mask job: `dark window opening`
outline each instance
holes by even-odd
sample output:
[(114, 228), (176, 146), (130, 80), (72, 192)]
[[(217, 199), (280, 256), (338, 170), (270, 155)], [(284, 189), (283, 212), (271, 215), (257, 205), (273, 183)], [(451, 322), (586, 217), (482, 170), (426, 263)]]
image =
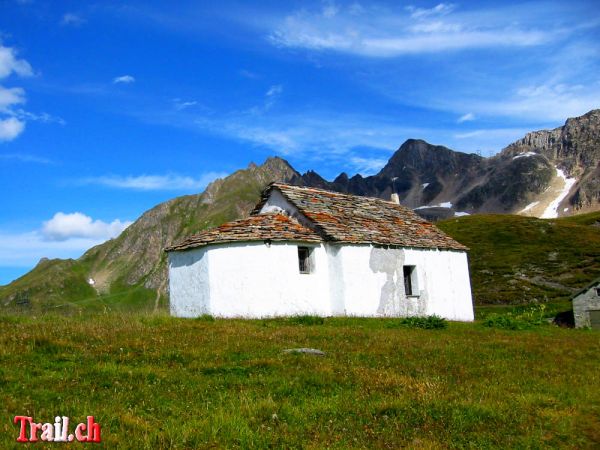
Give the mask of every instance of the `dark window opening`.
[(416, 273), (415, 270), (415, 266), (403, 266), (404, 283), (405, 289), (405, 294), (408, 296), (418, 295), (415, 277)]
[(298, 255), (299, 269), (300, 273), (307, 274), (312, 272), (311, 261), (311, 249), (308, 247), (298, 247)]
[(600, 287), (595, 288), (596, 290), (596, 295), (599, 296), (600, 296)]

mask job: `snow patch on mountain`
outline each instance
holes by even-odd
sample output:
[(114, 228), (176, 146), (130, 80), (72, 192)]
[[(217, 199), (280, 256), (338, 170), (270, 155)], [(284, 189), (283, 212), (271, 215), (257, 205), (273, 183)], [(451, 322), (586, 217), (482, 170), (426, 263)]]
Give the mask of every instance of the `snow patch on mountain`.
[(563, 171), (557, 168), (557, 176), (563, 179), (564, 183), (563, 190), (559, 191), (557, 197), (550, 203), (541, 216), (541, 218), (554, 218), (558, 217), (558, 209), (559, 205), (566, 197), (573, 186), (577, 180), (574, 178), (567, 178)]
[(519, 212), (519, 213), (523, 213), (528, 211), (533, 208), (539, 204), (539, 201), (535, 201), (529, 204), (524, 208), (520, 211)]
[(513, 157), (513, 160), (516, 159), (524, 157), (529, 157), (538, 155), (537, 153), (533, 152), (524, 152), (526, 153), (521, 153)]

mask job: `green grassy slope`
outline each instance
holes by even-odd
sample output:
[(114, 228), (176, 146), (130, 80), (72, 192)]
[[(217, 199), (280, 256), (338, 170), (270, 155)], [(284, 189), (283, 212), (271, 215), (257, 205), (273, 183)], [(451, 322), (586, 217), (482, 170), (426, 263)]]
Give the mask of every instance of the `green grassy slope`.
[(71, 300), (95, 297), (96, 292), (87, 282), (85, 266), (76, 260), (70, 259), (65, 260), (57, 259), (49, 260), (45, 259), (39, 262), (34, 269), (8, 286), (0, 288), (4, 292), (11, 293), (13, 297), (12, 303), (20, 309), (27, 310), (36, 307), (48, 309)]
[(444, 231), (462, 243), (470, 247), (469, 259), (474, 297), (477, 304), (513, 304), (552, 301), (566, 299), (574, 292), (600, 275), (600, 211), (578, 216), (556, 219), (541, 219), (504, 215), (475, 215), (441, 221), (436, 224)]
[[(72, 428), (90, 414), (102, 427), (103, 448), (453, 448), (597, 448), (600, 444), (600, 378), (597, 356), (600, 351), (600, 333), (583, 330), (567, 330), (547, 325), (526, 331), (503, 331), (472, 324), (452, 323), (444, 330), (420, 330), (393, 327), (394, 319), (326, 319), (323, 324), (307, 326), (288, 321), (189, 320), (157, 316), (101, 314), (63, 320), (55, 315), (36, 319), (0, 315), (0, 448), (25, 448), (16, 442), (19, 428), (11, 423), (14, 415), (31, 415), (36, 421), (52, 421), (56, 414), (69, 416)], [(314, 347), (327, 352), (325, 357), (282, 353), (285, 348)], [(36, 443), (41, 448), (62, 448), (61, 445)]]

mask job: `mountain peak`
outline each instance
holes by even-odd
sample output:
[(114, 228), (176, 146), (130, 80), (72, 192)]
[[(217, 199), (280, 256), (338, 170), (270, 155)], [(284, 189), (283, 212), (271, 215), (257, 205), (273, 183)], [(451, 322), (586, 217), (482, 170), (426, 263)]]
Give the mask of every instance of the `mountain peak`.
[(264, 163), (260, 167), (261, 169), (271, 171), (275, 174), (279, 174), (285, 177), (291, 177), (295, 175), (299, 175), (293, 167), (284, 159), (276, 156), (272, 156), (267, 158)]
[(404, 148), (408, 148), (416, 146), (434, 146), (423, 139), (409, 138), (399, 147), (399, 150)]

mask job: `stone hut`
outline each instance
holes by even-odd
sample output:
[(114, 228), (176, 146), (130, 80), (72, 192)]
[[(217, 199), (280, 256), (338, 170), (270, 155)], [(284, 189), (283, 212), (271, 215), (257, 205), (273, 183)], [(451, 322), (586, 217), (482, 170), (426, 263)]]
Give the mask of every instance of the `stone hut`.
[(575, 327), (579, 328), (584, 327), (590, 327), (594, 329), (600, 329), (600, 278), (598, 278), (590, 284), (572, 297), (572, 303)]
[(471, 321), (474, 317), (467, 258), (467, 248), (398, 202), (333, 192), (320, 189), (273, 183), (263, 192), (262, 199), (249, 217), (198, 233), (168, 248), (171, 314), (180, 317), (195, 317), (206, 314), (222, 317), (240, 317), (249, 318), (302, 315), (335, 316), (376, 316), (389, 317), (437, 315), (450, 320)]

